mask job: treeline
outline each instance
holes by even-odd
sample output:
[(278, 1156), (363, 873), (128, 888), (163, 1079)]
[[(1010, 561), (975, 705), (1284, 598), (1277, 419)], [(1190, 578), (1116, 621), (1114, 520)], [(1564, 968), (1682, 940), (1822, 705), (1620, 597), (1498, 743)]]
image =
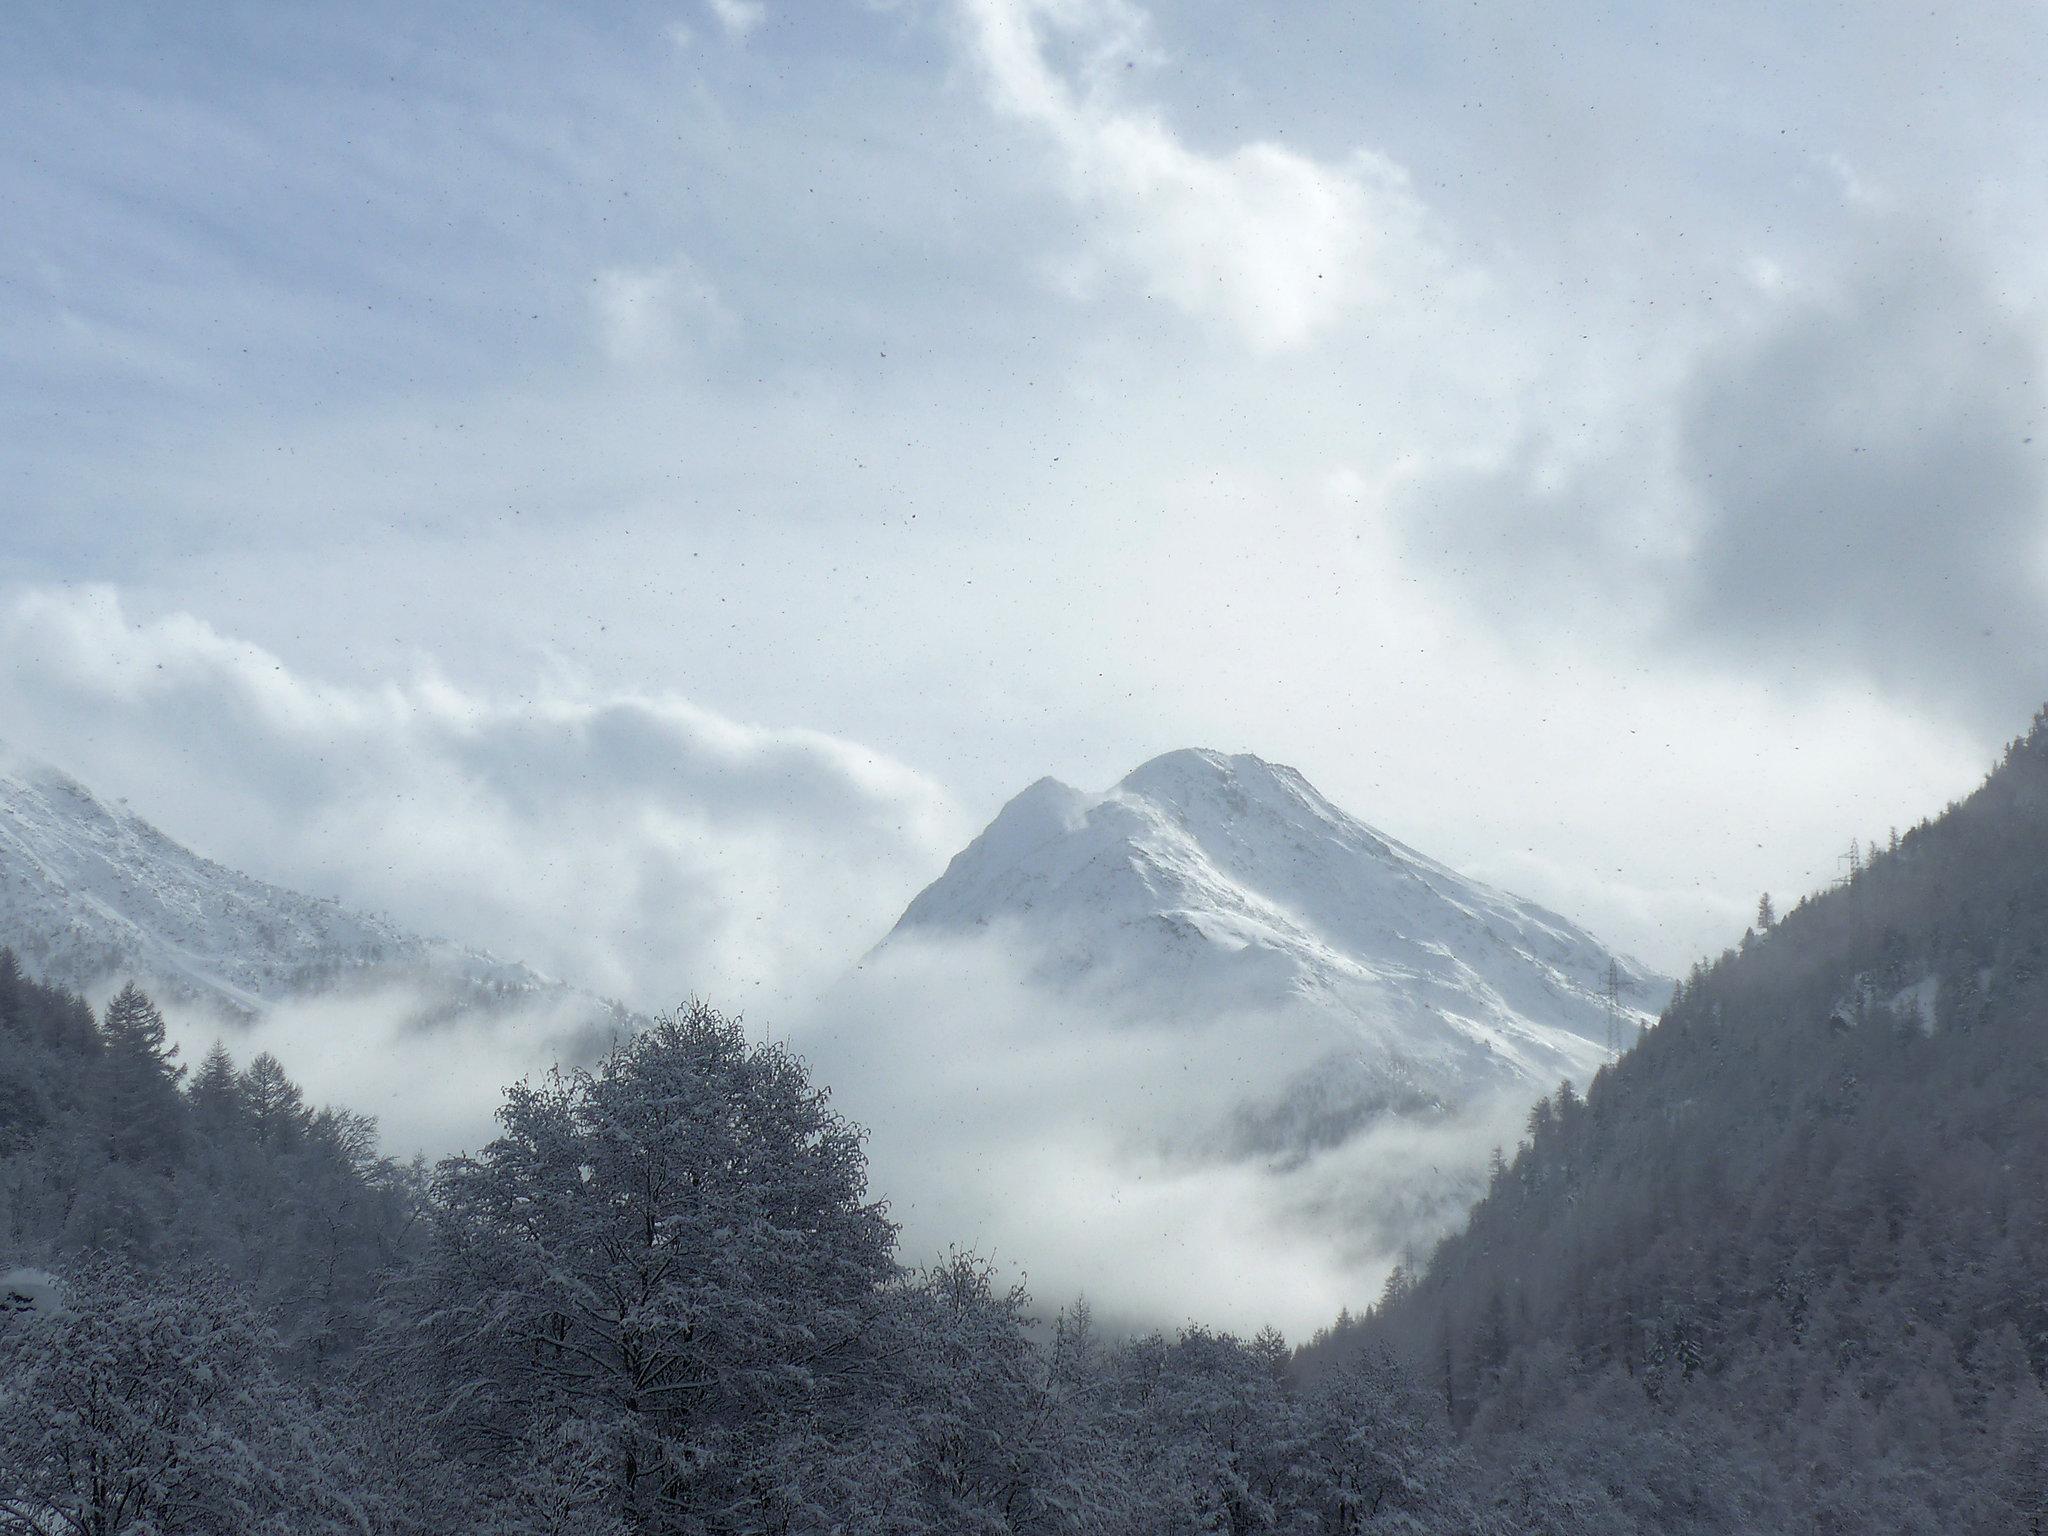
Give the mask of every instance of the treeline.
[(31, 1264), (75, 1255), (114, 1254), (155, 1267), (200, 1264), (226, 1269), (255, 1306), (274, 1318), (289, 1351), (308, 1365), (356, 1349), (368, 1335), (383, 1276), (410, 1250), (424, 1202), (424, 1172), (380, 1157), (373, 1120), (345, 1110), (312, 1108), (273, 1055), (259, 1055), (240, 1071), (218, 1047), (191, 1071), (177, 1060), (158, 1010), (131, 985), (113, 999), (99, 1020), (80, 997), (27, 979), (11, 951), (0, 950), (0, 1257)]
[(430, 1171), (382, 1160), (364, 1118), (312, 1107), (271, 1058), (238, 1070), (217, 1050), (188, 1075), (167, 1046), (158, 1012), (131, 988), (97, 1017), (75, 996), (31, 982), (0, 956), (0, 1270), (0, 1429), (0, 1532), (634, 1533), (647, 1532), (1099, 1533), (1461, 1531), (1487, 1528), (1471, 1471), (1430, 1394), (1384, 1356), (1367, 1355), (1303, 1389), (1277, 1334), (1245, 1340), (1192, 1328), (1173, 1336), (1102, 1339), (1081, 1306), (1039, 1325), (1024, 1295), (968, 1255), (917, 1273), (900, 1266), (886, 1209), (867, 1195), (860, 1140), (784, 1047), (750, 1045), (737, 1026), (701, 1006), (659, 1022), (593, 1068), (510, 1089), (497, 1141)]
[(1354, 1347), (1399, 1345), (1481, 1457), (1525, 1466), (1532, 1530), (1604, 1530), (1595, 1516), (1651, 1498), (1679, 1528), (1818, 1531), (2040, 1532), (2048, 1522), (2048, 912), (2048, 724), (2039, 718), (1974, 796), (1851, 864), (1849, 876), (1690, 975), (1660, 1024), (1580, 1098), (1567, 1087), (1534, 1108), (1519, 1154), (1496, 1165), (1487, 1196), (1420, 1277), (1397, 1276), (1377, 1312), (1318, 1341), (1311, 1361), (1340, 1360)]

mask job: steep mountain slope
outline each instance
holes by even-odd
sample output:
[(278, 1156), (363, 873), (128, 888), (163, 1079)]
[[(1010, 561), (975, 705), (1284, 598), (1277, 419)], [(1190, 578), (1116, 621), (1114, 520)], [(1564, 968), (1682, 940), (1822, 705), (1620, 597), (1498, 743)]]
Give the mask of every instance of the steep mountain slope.
[(346, 989), (403, 988), (424, 1022), (453, 1013), (543, 1007), (607, 1019), (619, 1011), (512, 962), (405, 931), (387, 920), (276, 886), (214, 863), (179, 845), (133, 812), (104, 803), (78, 782), (48, 766), (0, 755), (0, 941), (15, 948), (27, 969), (51, 982), (86, 989), (131, 974), (165, 997), (206, 1004), (232, 1016), (251, 1017), (279, 999)]
[[(1499, 1445), (1498, 1464), (1526, 1455), (1533, 1499), (1558, 1454), (1596, 1455), (1568, 1426), (1600, 1421), (1612, 1459), (1613, 1426), (1634, 1417), (1650, 1434), (1677, 1424), (1732, 1445), (1736, 1482), (1783, 1504), (1740, 1525), (1750, 1530), (2026, 1531), (2048, 1519), (2048, 1052), (2048, 714), (1972, 795), (1691, 977), (1661, 1021), (1580, 1100), (1543, 1103), (1530, 1118), (1530, 1140), (1415, 1283), (1395, 1282), (1379, 1316), (1325, 1340), (1311, 1361), (1391, 1336), (1426, 1361), (1456, 1417)], [(1599, 1528), (1583, 1507), (1565, 1529)]]
[[(1605, 1060), (1611, 1032), (1631, 1040), (1670, 986), (1557, 915), (1463, 877), (1341, 812), (1294, 770), (1247, 756), (1183, 749), (1145, 763), (1104, 794), (1089, 795), (1047, 778), (1020, 793), (910, 906), (877, 954), (910, 942), (988, 934), (1020, 956), (1034, 981), (1149, 1018), (1260, 1018), (1322, 1042), (1316, 1076), (1327, 1087), (1326, 1065), (1352, 1084), (1360, 1107), (1416, 1108), (1454, 1104), (1495, 1089), (1525, 1087), (1530, 1097), (1566, 1076), (1584, 1080)], [(1611, 961), (1617, 970), (1621, 1008), (1611, 1011), (1605, 994)]]

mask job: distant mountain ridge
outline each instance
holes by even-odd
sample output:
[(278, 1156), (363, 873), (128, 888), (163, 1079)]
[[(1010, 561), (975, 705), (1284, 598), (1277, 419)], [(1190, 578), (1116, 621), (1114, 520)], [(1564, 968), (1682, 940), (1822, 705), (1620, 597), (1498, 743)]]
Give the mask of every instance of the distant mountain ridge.
[(1612, 1015), (1604, 992), (1611, 961), (1619, 978), (1621, 1043), (1630, 1043), (1669, 994), (1670, 984), (1555, 913), (1467, 878), (1353, 818), (1326, 799), (1297, 771), (1255, 757), (1188, 748), (1149, 760), (1101, 795), (1043, 778), (1015, 797), (909, 906), (876, 955), (913, 940), (977, 934), (1007, 935), (1030, 959), (1034, 980), (1124, 1000), (1154, 1016), (1280, 1015), (1325, 1038), (1328, 1060), (1362, 1107), (1444, 1107), (1496, 1089), (1526, 1087), (1532, 1097), (1567, 1076), (1585, 1081), (1606, 1059)]
[(183, 846), (122, 805), (109, 805), (72, 777), (50, 766), (0, 751), (0, 942), (12, 946), (30, 971), (53, 983), (87, 990), (130, 975), (170, 999), (205, 1005), (231, 1017), (254, 1018), (277, 1001), (344, 990), (403, 987), (416, 1001), (419, 1024), (468, 1013), (536, 1008), (623, 1022), (625, 1010), (487, 952), (415, 934), (384, 918), (291, 890), (220, 865)]

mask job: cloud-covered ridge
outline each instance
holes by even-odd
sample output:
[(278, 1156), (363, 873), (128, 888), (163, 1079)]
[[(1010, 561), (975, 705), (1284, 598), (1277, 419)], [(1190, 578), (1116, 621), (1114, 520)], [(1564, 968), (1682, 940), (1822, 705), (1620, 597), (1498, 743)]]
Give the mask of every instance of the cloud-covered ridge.
[(391, 913), (410, 927), (489, 947), (639, 1007), (660, 1007), (694, 991), (739, 1005), (807, 987), (873, 938), (950, 837), (952, 812), (939, 790), (899, 762), (820, 732), (740, 724), (677, 697), (546, 682), (517, 697), (477, 692), (429, 673), (370, 687), (302, 676), (280, 658), (185, 614), (135, 620), (112, 590), (21, 592), (0, 609), (0, 706), (16, 744), (129, 799), (172, 833), (254, 874)]

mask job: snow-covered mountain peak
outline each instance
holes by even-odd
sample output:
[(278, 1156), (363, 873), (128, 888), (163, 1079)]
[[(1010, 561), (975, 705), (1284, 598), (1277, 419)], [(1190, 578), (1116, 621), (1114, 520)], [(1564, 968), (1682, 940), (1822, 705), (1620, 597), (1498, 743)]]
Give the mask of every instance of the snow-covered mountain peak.
[[(1616, 1030), (1630, 1039), (1662, 999), (1660, 980), (1556, 914), (1467, 878), (1365, 825), (1330, 802), (1298, 771), (1249, 755), (1186, 748), (1153, 758), (1098, 795), (1045, 778), (1019, 794), (908, 908), (885, 944), (966, 934), (994, 935), (1011, 945), (1036, 981), (1087, 987), (1146, 1016), (1286, 1015), (1329, 1036), (1330, 1048), (1428, 1100), (1450, 1101), (1477, 1085), (1521, 1078), (1538, 1086), (1591, 1075)], [(1622, 984), (1619, 1019), (1604, 997), (1611, 962)]]
[(1158, 804), (1192, 812), (1200, 808), (1241, 807), (1255, 800), (1277, 805), (1295, 803), (1313, 814), (1338, 814), (1297, 770), (1246, 753), (1228, 754), (1208, 749), (1185, 748), (1158, 755), (1135, 768), (1116, 785), (1116, 791), (1142, 797)]
[(982, 836), (989, 846), (1021, 851), (1076, 829), (1096, 797), (1089, 796), (1050, 776), (1041, 778), (1007, 802)]
[[(1019, 793), (914, 901), (845, 986), (806, 1048), (874, 1132), (875, 1167), (917, 1245), (977, 1230), (985, 1241), (1027, 1249), (1050, 1229), (1063, 1252), (1119, 1251), (1114, 1233), (1142, 1234), (1167, 1263), (1202, 1264), (1223, 1228), (1284, 1248), (1313, 1231), (1363, 1263), (1428, 1249), (1484, 1186), (1486, 1151), (1519, 1135), (1531, 1105), (1566, 1078), (1584, 1084), (1670, 993), (1662, 982), (1562, 917), (1465, 876), (1349, 815), (1296, 770), (1249, 754), (1187, 748), (1151, 758), (1098, 792), (1043, 778)], [(1605, 996), (1610, 963), (1620, 979), (1620, 1007)], [(935, 1139), (972, 1150), (935, 1157)]]

